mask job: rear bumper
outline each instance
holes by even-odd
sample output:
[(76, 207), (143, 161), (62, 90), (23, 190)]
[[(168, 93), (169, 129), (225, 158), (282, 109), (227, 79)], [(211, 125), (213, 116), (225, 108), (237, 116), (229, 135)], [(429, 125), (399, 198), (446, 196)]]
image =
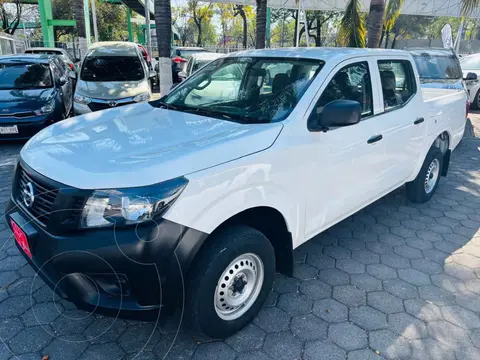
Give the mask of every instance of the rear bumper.
[(41, 226), (34, 222), (26, 212), (11, 199), (6, 208), (6, 220), (10, 227), (12, 219), (26, 234), (32, 255), (31, 259), (17, 246), (30, 264), (44, 281), (61, 297), (76, 304), (78, 307), (92, 309), (110, 315), (156, 311), (164, 306), (168, 309), (173, 309), (183, 294), (183, 275), (188, 269), (193, 249), (197, 249), (208, 235), (203, 233), (166, 220), (161, 220), (149, 225), (119, 229), (93, 229), (86, 231), (79, 230), (58, 236), (50, 234)]

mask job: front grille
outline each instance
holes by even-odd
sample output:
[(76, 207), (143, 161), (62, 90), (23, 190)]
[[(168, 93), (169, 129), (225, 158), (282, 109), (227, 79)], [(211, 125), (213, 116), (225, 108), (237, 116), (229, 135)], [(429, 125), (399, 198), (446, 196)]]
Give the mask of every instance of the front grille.
[[(46, 225), (52, 213), (54, 203), (58, 193), (59, 189), (51, 188), (45, 183), (35, 180), (22, 169), (20, 169), (18, 180), (18, 199), (21, 205), (39, 222), (44, 225)], [(29, 199), (25, 200), (27, 196), (25, 192), (29, 188), (28, 184), (31, 184), (32, 190), (33, 188), (34, 200), (29, 207), (26, 205)]]
[(107, 109), (112, 109), (112, 108), (126, 105), (135, 104), (135, 102), (131, 102), (119, 103), (115, 106), (111, 106), (107, 103), (100, 103), (91, 101), (88, 105), (91, 111), (99, 111)]
[(15, 118), (19, 119), (26, 118), (34, 117), (35, 116), (34, 112), (23, 112), (15, 113), (9, 114), (11, 113), (6, 113), (2, 112), (0, 115), (1, 118)]

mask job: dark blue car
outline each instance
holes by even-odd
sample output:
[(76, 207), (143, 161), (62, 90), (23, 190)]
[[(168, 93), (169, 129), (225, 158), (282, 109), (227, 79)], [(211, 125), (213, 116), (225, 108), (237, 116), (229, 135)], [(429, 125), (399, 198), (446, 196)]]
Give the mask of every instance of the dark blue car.
[(29, 138), (42, 129), (53, 123), (67, 118), (72, 113), (73, 93), (73, 84), (64, 68), (55, 57), (44, 55), (23, 55), (0, 56), (0, 139), (25, 139)]

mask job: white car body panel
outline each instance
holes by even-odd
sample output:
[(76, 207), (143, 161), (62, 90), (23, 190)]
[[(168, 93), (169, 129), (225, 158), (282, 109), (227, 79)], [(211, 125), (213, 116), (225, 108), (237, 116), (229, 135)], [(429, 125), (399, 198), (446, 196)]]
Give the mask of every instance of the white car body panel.
[[(313, 81), (287, 119), (279, 123), (247, 125), (179, 112), (153, 108), (147, 103), (95, 113), (61, 122), (46, 129), (29, 141), (21, 153), (22, 159), (36, 171), (59, 182), (84, 189), (132, 187), (152, 184), (184, 175), (190, 182), (163, 218), (208, 233), (236, 214), (254, 207), (272, 207), (282, 214), (292, 235), (294, 248), (408, 181), (416, 177), (428, 151), (437, 136), (446, 131), (450, 136), (450, 150), (454, 149), (460, 140), (465, 126), (466, 92), (455, 91), (436, 93), (421, 90), (416, 71), (417, 93), (402, 107), (385, 113), (377, 61), (383, 59), (409, 60), (415, 68), (411, 55), (403, 51), (362, 49), (316, 49), (253, 50), (229, 56), (297, 57), (325, 60), (325, 66)], [(307, 120), (315, 104), (336, 72), (347, 64), (361, 61), (368, 62), (372, 80), (374, 114), (357, 124), (322, 132), (310, 132), (307, 128)], [(367, 140), (376, 135), (383, 135), (382, 141), (367, 145)], [(423, 117), (425, 122), (415, 125), (413, 121)], [(422, 92), (426, 93), (427, 100), (423, 101)]]

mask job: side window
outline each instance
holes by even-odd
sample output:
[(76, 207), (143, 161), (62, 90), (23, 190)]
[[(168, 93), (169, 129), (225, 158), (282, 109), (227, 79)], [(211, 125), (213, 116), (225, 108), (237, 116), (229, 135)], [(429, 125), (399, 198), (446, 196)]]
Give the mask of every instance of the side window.
[(348, 65), (341, 69), (333, 78), (327, 86), (318, 101), (314, 109), (315, 114), (318, 116), (321, 112), (326, 104), (336, 100), (350, 100), (357, 101), (361, 104), (362, 114), (362, 118), (373, 114), (373, 101), (371, 79), (367, 62), (361, 62)]
[(405, 60), (383, 60), (378, 62), (380, 74), (385, 111), (399, 107), (400, 107), (412, 98), (416, 92), (416, 83), (412, 67), (410, 62)]

